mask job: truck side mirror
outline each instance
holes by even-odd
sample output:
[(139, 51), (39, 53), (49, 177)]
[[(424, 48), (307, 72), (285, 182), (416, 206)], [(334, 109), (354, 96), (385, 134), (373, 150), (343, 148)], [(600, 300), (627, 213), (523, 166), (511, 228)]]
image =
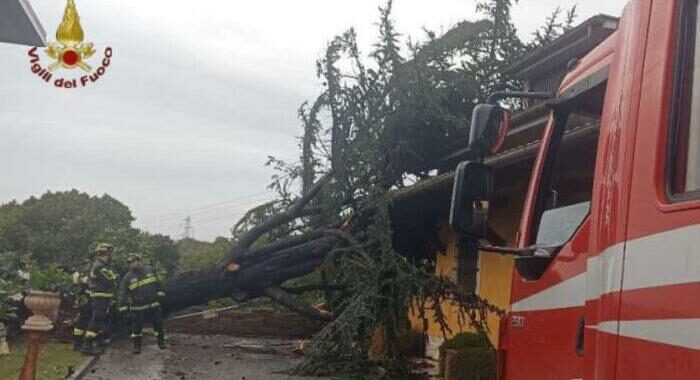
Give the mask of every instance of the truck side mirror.
[(489, 201), (491, 197), (493, 185), (492, 169), (488, 166), (481, 163), (467, 161), (460, 163), (457, 167), (455, 174), (449, 220), (451, 228), (459, 234), (470, 237), (485, 238), (488, 230), (488, 219)]
[(482, 158), (489, 154), (494, 154), (500, 149), (505, 139), (509, 126), (509, 116), (508, 112), (498, 105), (492, 104), (478, 104), (474, 109), (472, 115), (469, 144), (469, 148)]

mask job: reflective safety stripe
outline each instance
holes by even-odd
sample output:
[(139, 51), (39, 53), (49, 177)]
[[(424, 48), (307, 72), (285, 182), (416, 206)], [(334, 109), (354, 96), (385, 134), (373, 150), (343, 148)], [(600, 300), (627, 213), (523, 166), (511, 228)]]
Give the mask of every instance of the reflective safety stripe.
[(165, 297), (165, 292), (160, 291), (156, 293), (158, 294), (157, 295), (161, 297)]
[(142, 337), (142, 334), (131, 334), (131, 338)]
[(84, 335), (85, 333), (85, 331), (81, 329), (75, 328), (74, 327), (73, 334), (73, 335), (80, 336)]
[(149, 309), (154, 308), (160, 306), (160, 304), (159, 302), (155, 302), (150, 304), (137, 306), (130, 306), (130, 310), (135, 311), (140, 311)]
[(89, 296), (92, 298), (114, 298), (114, 294), (110, 293), (93, 292), (89, 292)]
[(108, 279), (109, 280), (115, 280), (117, 277), (117, 275), (111, 270), (107, 268), (102, 268), (100, 271), (104, 277)]
[(123, 312), (128, 310), (128, 307), (126, 306), (122, 306), (118, 308), (118, 311)]
[(97, 332), (92, 331), (88, 330), (87, 332), (86, 330), (85, 337), (88, 338), (93, 338), (97, 336), (98, 335)]
[(132, 283), (128, 286), (129, 290), (133, 290), (139, 287), (154, 283), (158, 281), (158, 280), (155, 276), (151, 275), (139, 281)]

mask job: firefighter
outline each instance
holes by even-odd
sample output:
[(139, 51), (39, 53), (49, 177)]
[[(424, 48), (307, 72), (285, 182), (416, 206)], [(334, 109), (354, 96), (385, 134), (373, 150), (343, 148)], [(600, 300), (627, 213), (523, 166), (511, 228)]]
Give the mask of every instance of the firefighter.
[(162, 285), (155, 271), (150, 267), (143, 265), (141, 255), (134, 253), (128, 254), (129, 271), (122, 279), (119, 286), (118, 297), (119, 312), (129, 312), (131, 321), (131, 336), (133, 343), (133, 353), (138, 355), (141, 351), (142, 341), (142, 331), (144, 322), (151, 322), (157, 335), (157, 344), (160, 349), (165, 349), (163, 322), (160, 301), (165, 295)]
[[(75, 302), (79, 310), (78, 316), (75, 322), (73, 330), (73, 344), (74, 350), (79, 351), (81, 350), (85, 333), (92, 315), (92, 310), (89, 297), (89, 267), (85, 268), (90, 265), (89, 261), (87, 265), (77, 266), (72, 276), (73, 282), (77, 288)], [(92, 252), (89, 251), (90, 259), (92, 259)]]
[(91, 311), (91, 317), (85, 333), (82, 352), (88, 355), (98, 355), (104, 352), (105, 342), (108, 326), (109, 309), (114, 300), (117, 279), (117, 275), (111, 267), (113, 246), (106, 243), (99, 243), (96, 247), (93, 254), (95, 258), (89, 273), (89, 291)]

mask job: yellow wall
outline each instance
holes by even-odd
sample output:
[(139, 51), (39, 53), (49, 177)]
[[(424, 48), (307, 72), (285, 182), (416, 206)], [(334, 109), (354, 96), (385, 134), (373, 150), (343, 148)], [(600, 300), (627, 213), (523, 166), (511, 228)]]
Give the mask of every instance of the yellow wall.
[[(479, 262), (479, 282), (477, 292), (478, 295), (490, 303), (505, 311), (510, 311), (510, 304), (511, 284), (514, 261), (512, 257), (490, 253), (481, 252)], [(494, 347), (498, 347), (498, 334), (500, 318), (497, 314), (492, 313), (488, 315), (487, 322), (489, 338)]]
[[(480, 269), (479, 284), (477, 292), (480, 296), (506, 312), (510, 310), (510, 302), (512, 275), (514, 268), (514, 260), (512, 256), (481, 252), (479, 265)], [(489, 221), (496, 233), (506, 241), (506, 245), (512, 247), (516, 246), (516, 237), (520, 222), (526, 192), (524, 188), (511, 192), (505, 205), (498, 208), (490, 209)], [(498, 342), (499, 316), (492, 314), (488, 316), (487, 324), (489, 328), (489, 336), (492, 343), (497, 347)]]
[[(450, 229), (445, 226), (441, 229), (440, 238), (446, 248), (444, 252), (437, 252), (436, 257), (436, 266), (435, 271), (438, 276), (445, 277), (455, 281), (456, 279), (457, 247), (454, 235)], [(460, 332), (469, 331), (473, 331), (467, 323), (469, 322), (461, 321), (457, 306), (450, 303), (442, 304), (442, 309), (447, 317), (448, 325), (451, 331), (447, 336), (447, 339)], [(434, 313), (430, 310), (426, 310), (426, 317), (430, 322), (428, 325), (428, 336), (433, 337), (442, 337), (443, 335), (438, 323), (434, 322)], [(415, 315), (410, 315), (411, 321), (413, 328), (423, 332), (422, 322), (419, 317)]]
[[(509, 310), (510, 296), (510, 287), (512, 275), (513, 261), (510, 257), (485, 253), (481, 253), (479, 263), (480, 267), (477, 289), (478, 294), (492, 304), (505, 310)], [(446, 246), (445, 252), (438, 252), (436, 256), (436, 274), (456, 281), (458, 247), (454, 233), (448, 228), (446, 221), (440, 233), (441, 240)], [(446, 315), (451, 332), (447, 334), (448, 339), (459, 332), (471, 332), (475, 331), (469, 324), (469, 320), (461, 320), (457, 305), (446, 303), (441, 306)], [(440, 326), (435, 322), (433, 313), (427, 309), (426, 316), (429, 321), (427, 332), (430, 339), (441, 342), (443, 336)], [(487, 324), (490, 330), (489, 336), (493, 344), (497, 346), (498, 340), (499, 317), (494, 314), (488, 317)], [(423, 331), (422, 321), (415, 315), (410, 315), (411, 324), (416, 331)]]
[[(478, 265), (479, 269), (477, 287), (477, 294), (499, 308), (506, 312), (510, 310), (510, 296), (512, 276), (515, 263), (512, 257), (492, 253), (480, 252)], [(508, 246), (515, 246), (515, 239), (522, 213), (522, 208), (526, 191), (512, 191), (506, 204), (491, 210), (490, 217), (491, 226), (506, 241)], [(456, 280), (457, 268), (457, 242), (454, 234), (445, 221), (439, 237), (446, 247), (445, 252), (437, 252), (436, 257), (435, 274)], [(456, 333), (474, 331), (465, 321), (460, 321), (458, 307), (451, 304), (446, 304), (441, 307), (446, 313), (450, 328), (453, 332), (447, 335), (448, 339)], [(494, 346), (498, 348), (498, 331), (500, 319), (497, 314), (489, 314), (487, 321), (489, 332), (489, 338)], [(433, 315), (430, 311), (426, 311), (428, 320), (428, 337), (437, 342), (442, 341), (442, 333), (438, 324), (433, 321)], [(423, 331), (422, 322), (418, 316), (410, 315), (411, 324), (416, 331)]]

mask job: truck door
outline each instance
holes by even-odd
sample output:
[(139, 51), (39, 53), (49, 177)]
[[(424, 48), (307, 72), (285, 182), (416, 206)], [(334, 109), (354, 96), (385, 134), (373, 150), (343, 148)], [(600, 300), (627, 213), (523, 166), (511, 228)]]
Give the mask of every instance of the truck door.
[(658, 105), (640, 105), (640, 94), (644, 85), (644, 58), (648, 49), (646, 36), (657, 33), (649, 28), (652, 0), (635, 0), (626, 7), (615, 36), (615, 51), (610, 69), (601, 128), (592, 202), (590, 252), (586, 265), (585, 280), (585, 313), (583, 322), (584, 370), (582, 378), (586, 380), (617, 380), (637, 379), (633, 377), (616, 377), (618, 338), (621, 290), (629, 219), (635, 219), (630, 214), (630, 198), (635, 196), (637, 189), (631, 185), (635, 153), (635, 136), (638, 132), (638, 125), (643, 119), (639, 114), (639, 110), (646, 107), (653, 108)]
[[(565, 380), (582, 378), (583, 370), (583, 345), (586, 260), (589, 256), (591, 224), (590, 215), (594, 174), (597, 158), (598, 138), (609, 67), (600, 65), (597, 69), (583, 75), (565, 91), (561, 98), (566, 99), (564, 103), (555, 106), (544, 139), (531, 185), (523, 226), (530, 228), (521, 232), (521, 246), (561, 247), (541, 275), (528, 276), (520, 269), (514, 273), (510, 322), (506, 352), (505, 379)], [(516, 258), (516, 267), (522, 262), (531, 258)]]
[(666, 379), (683, 380), (700, 378), (700, 39), (698, 35), (698, 0), (653, 1), (640, 97), (633, 164), (628, 228), (622, 280), (619, 322), (616, 326), (598, 325), (598, 329), (618, 336), (616, 373), (618, 379)]

